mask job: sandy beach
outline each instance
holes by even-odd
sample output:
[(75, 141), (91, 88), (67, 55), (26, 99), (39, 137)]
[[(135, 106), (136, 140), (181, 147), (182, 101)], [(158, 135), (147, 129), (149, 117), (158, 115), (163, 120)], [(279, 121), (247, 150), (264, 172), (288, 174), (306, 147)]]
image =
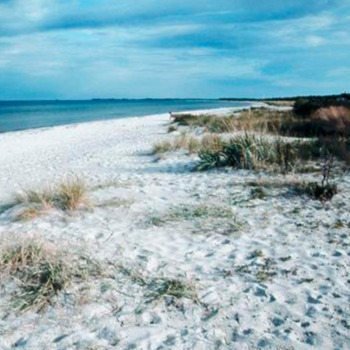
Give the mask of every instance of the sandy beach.
[[(348, 349), (350, 340), (349, 275), (350, 253), (350, 178), (347, 172), (339, 181), (340, 192), (330, 202), (324, 203), (294, 194), (284, 187), (266, 186), (266, 195), (258, 197), (252, 195), (251, 182), (268, 182), (276, 184), (288, 180), (313, 178), (312, 174), (279, 174), (260, 171), (226, 169), (201, 172), (192, 171), (197, 158), (178, 151), (159, 159), (151, 152), (156, 142), (177, 137), (180, 131), (168, 134), (169, 114), (96, 122), (0, 134), (0, 237), (3, 244), (33, 238), (67, 251), (74, 257), (82, 253), (101, 267), (101, 272), (81, 283), (73, 283), (55, 299), (55, 304), (38, 313), (33, 310), (17, 313), (11, 311), (10, 301), (13, 285), (2, 286), (0, 293), (0, 349), (18, 348), (23, 349), (193, 349), (197, 350), (228, 349)], [(20, 221), (14, 219), (21, 205), (10, 206), (16, 193), (29, 189), (38, 189), (58, 183), (72, 176), (84, 179), (93, 208), (69, 213), (54, 209), (32, 220)], [(188, 286), (191, 296), (175, 298), (164, 293), (164, 297), (152, 298), (152, 286), (165, 279), (178, 280)], [(191, 215), (192, 208), (206, 208), (203, 215)], [(218, 110), (210, 113), (225, 114), (229, 110)]]

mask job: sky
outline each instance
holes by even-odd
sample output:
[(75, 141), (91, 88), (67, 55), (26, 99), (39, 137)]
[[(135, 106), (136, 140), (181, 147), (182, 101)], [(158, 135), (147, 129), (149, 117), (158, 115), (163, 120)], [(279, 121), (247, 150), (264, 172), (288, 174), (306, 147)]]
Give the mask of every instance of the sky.
[(258, 97), (291, 96), (305, 94), (325, 94), (349, 92), (350, 76), (350, 0), (136, 0), (0, 0), (0, 99), (78, 99), (101, 98), (179, 98)]

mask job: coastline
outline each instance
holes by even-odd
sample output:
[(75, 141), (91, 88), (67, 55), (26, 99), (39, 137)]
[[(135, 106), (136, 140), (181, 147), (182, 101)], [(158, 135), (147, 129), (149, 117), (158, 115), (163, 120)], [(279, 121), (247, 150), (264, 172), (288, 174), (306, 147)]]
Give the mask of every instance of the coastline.
[[(309, 349), (312, 344), (320, 348), (342, 347), (348, 341), (348, 329), (343, 325), (350, 314), (344, 305), (347, 299), (349, 275), (346, 268), (350, 263), (347, 233), (350, 220), (349, 199), (350, 185), (349, 176), (344, 176), (341, 183), (342, 191), (326, 204), (293, 195), (279, 186), (267, 187), (265, 198), (252, 197), (252, 183), (268, 182), (275, 184), (296, 179), (296, 174), (287, 175), (258, 171), (228, 169), (204, 172), (189, 171), (197, 159), (180, 151), (158, 160), (151, 152), (155, 142), (181, 137), (181, 131), (168, 134), (169, 113), (152, 116), (101, 121), (16, 132), (0, 135), (0, 199), (4, 205), (20, 190), (41, 189), (58, 183), (71, 175), (82, 177), (86, 182), (95, 209), (68, 213), (53, 209), (31, 220), (19, 221), (14, 219), (21, 205), (0, 212), (0, 237), (4, 244), (34, 238), (78, 256), (83, 253), (102, 267), (103, 273), (86, 282), (68, 287), (57, 301), (42, 313), (31, 311), (17, 315), (7, 311), (9, 303), (5, 289), (0, 292), (0, 348), (8, 349), (21, 340), (29, 350), (45, 348), (85, 350), (89, 348), (119, 349), (182, 349), (211, 350), (216, 347), (235, 350), (282, 346)], [(196, 291), (196, 299), (184, 298), (175, 301), (168, 296), (148, 303), (147, 298), (152, 282), (181, 280)], [(191, 208), (210, 208), (207, 216), (198, 217), (198, 213), (188, 218)], [(335, 327), (339, 330), (336, 337), (332, 331)], [(230, 213), (229, 219), (222, 213)]]
[[(94, 150), (104, 148), (102, 138), (117, 139), (119, 135), (124, 141), (123, 131), (130, 135), (141, 127), (147, 127), (150, 135), (161, 129), (164, 123), (169, 122), (169, 113), (92, 121), (70, 124), (47, 127), (5, 132), (0, 134), (0, 204), (4, 204), (14, 193), (22, 188), (38, 185), (42, 181), (48, 182), (58, 179), (68, 173), (75, 173), (76, 163), (75, 159), (79, 160), (81, 157), (79, 152), (84, 146), (94, 141), (98, 144), (94, 147), (88, 146), (85, 157), (89, 152), (96, 154)], [(229, 107), (222, 108), (177, 112), (198, 114), (213, 113), (219, 115), (224, 115), (250, 107)], [(148, 140), (147, 151), (139, 149), (133, 149), (135, 145), (128, 145), (127, 148), (136, 152), (150, 152), (153, 143), (158, 141), (162, 137), (150, 139), (143, 134), (140, 138)], [(30, 172), (31, 167), (36, 174), (23, 179), (22, 175), (17, 174), (16, 168)], [(56, 176), (47, 174), (47, 169), (56, 169)], [(64, 160), (65, 156), (70, 154), (69, 161)], [(58, 167), (57, 161), (63, 165)], [(64, 148), (59, 151), (59, 147)], [(50, 158), (45, 159), (46, 155)]]

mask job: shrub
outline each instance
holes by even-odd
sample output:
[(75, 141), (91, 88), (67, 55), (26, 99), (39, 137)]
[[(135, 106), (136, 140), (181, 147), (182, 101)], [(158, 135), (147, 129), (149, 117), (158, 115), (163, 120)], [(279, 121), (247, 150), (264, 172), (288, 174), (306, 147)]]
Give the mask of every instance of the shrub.
[(320, 184), (316, 182), (304, 182), (294, 187), (295, 191), (299, 194), (305, 194), (309, 196), (310, 198), (324, 202), (332, 199), (334, 195), (338, 193), (338, 189), (336, 184), (325, 183), (325, 184), (322, 183)]
[(314, 112), (321, 108), (326, 108), (332, 106), (339, 106), (350, 107), (350, 100), (349, 95), (342, 95), (340, 96), (323, 96), (303, 98), (298, 98), (295, 103), (293, 110), (295, 114), (304, 118), (310, 117)]

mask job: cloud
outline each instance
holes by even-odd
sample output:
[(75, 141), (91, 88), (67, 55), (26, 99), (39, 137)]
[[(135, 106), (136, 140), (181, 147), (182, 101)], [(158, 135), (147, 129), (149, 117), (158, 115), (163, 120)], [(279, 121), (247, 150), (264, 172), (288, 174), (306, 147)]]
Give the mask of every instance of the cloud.
[(152, 0), (140, 0), (136, 2), (104, 0), (0, 0), (0, 82), (8, 88), (0, 93), (0, 98), (40, 96), (58, 98), (84, 98), (109, 96), (122, 97), (169, 97), (199, 96), (219, 97), (223, 95), (254, 96), (269, 94), (277, 95), (305, 91), (315, 93), (328, 85), (334, 90), (337, 83), (343, 88), (346, 78), (336, 73), (332, 82), (327, 78), (335, 64), (340, 70), (348, 67), (347, 58), (350, 47), (350, 37), (347, 30), (350, 11), (350, 2), (346, 0), (312, 0), (307, 2), (299, 0), (284, 2), (277, 0), (218, 0), (214, 2), (174, 0), (163, 2)]

